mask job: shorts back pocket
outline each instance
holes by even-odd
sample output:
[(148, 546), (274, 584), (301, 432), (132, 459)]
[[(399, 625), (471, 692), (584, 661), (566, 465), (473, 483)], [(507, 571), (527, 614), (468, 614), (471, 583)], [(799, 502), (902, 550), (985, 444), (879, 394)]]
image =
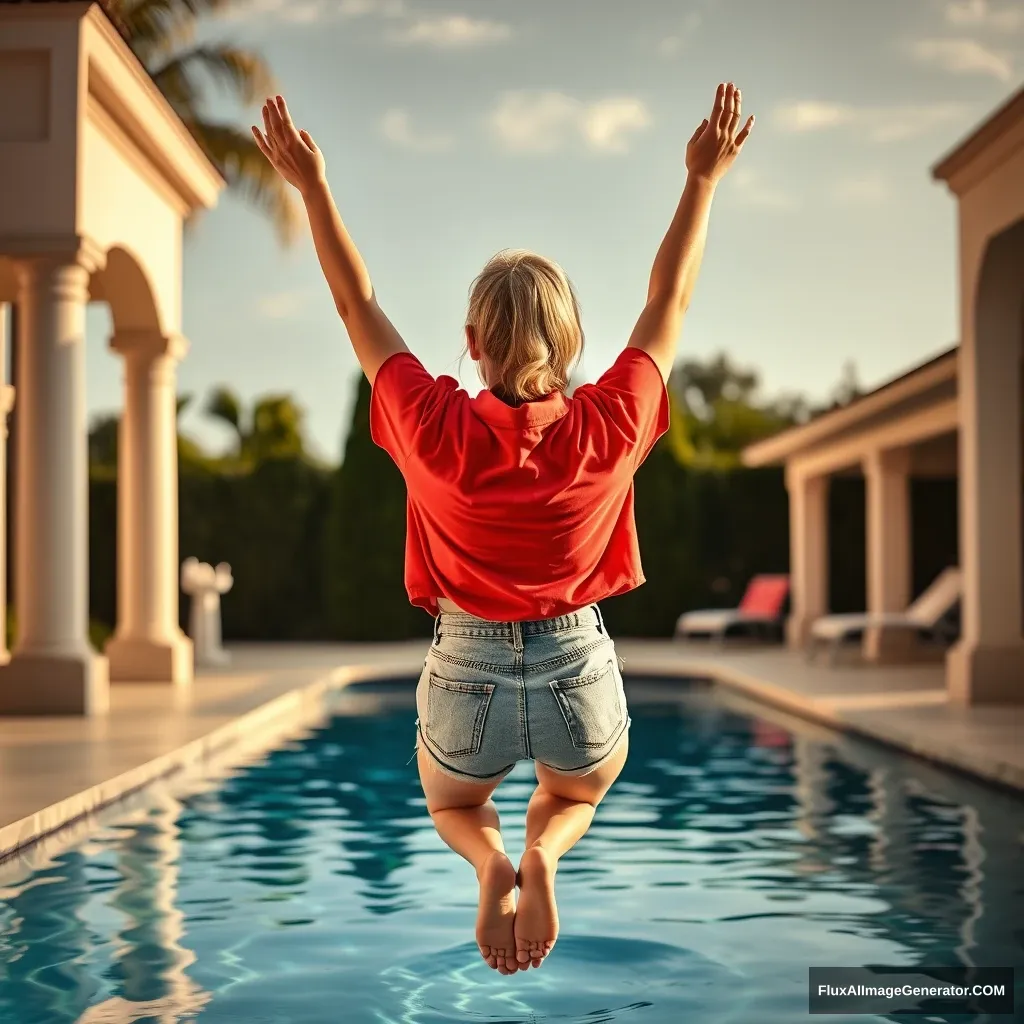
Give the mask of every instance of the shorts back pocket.
[(622, 728), (625, 718), (620, 686), (613, 662), (609, 661), (603, 668), (583, 676), (551, 681), (550, 686), (559, 705), (574, 746), (578, 748), (599, 748), (605, 746)]
[(425, 731), (427, 738), (442, 753), (450, 757), (473, 755), (479, 752), (488, 708), (496, 684), (460, 682), (446, 679), (429, 672)]

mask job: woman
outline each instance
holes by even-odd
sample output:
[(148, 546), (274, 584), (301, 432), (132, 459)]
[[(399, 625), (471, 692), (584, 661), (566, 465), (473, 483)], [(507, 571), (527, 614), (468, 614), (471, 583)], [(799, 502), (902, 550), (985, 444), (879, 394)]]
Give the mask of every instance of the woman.
[[(619, 666), (596, 603), (643, 583), (633, 516), (633, 473), (668, 426), (667, 379), (700, 264), (714, 191), (751, 132), (753, 117), (740, 130), (741, 92), (731, 83), (719, 85), (712, 111), (687, 143), (685, 190), (653, 265), (647, 302), (625, 349), (598, 382), (564, 393), (584, 341), (575, 294), (561, 269), (549, 260), (523, 251), (503, 251), (490, 261), (472, 287), (465, 331), (467, 348), (487, 389), (471, 399), (452, 377), (430, 377), (378, 306), (369, 275), (331, 197), (321, 153), (307, 132), (296, 130), (280, 95), (263, 107), (265, 133), (252, 127), (261, 151), (304, 198), (318, 258), (363, 370), (372, 385), (371, 426), (374, 441), (387, 450), (402, 471), (408, 488), (406, 582), (410, 600), (435, 616), (435, 634), (417, 690), (417, 758), (427, 806), (440, 837), (476, 869), (480, 890), (476, 937), (485, 962), (504, 975), (542, 965), (559, 932), (553, 880), (559, 860), (588, 830), (598, 805), (626, 762), (629, 722)], [(527, 810), (525, 852), (516, 871), (505, 852), (492, 793), (520, 759), (534, 759), (538, 783)]]

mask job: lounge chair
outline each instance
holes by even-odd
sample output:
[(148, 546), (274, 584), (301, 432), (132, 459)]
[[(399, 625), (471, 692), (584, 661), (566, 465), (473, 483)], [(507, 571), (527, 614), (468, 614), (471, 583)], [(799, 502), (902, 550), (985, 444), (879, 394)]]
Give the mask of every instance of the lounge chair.
[(904, 612), (835, 614), (823, 616), (812, 623), (807, 651), (809, 658), (813, 658), (822, 644), (830, 645), (830, 657), (833, 661), (843, 641), (871, 627), (899, 628), (935, 634), (946, 616), (954, 609), (961, 596), (961, 571), (955, 567), (949, 567), (942, 572)]
[(781, 627), (784, 607), (789, 593), (789, 577), (785, 575), (759, 575), (751, 579), (738, 606), (732, 609), (701, 610), (684, 613), (677, 621), (675, 633), (679, 638), (706, 634), (720, 642), (724, 640), (729, 630), (735, 628), (762, 629), (766, 627)]

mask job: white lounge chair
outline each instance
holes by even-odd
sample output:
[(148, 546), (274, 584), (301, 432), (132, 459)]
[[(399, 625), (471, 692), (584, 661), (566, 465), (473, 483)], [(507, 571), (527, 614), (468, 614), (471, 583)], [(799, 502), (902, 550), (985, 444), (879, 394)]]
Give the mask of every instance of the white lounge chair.
[(942, 620), (954, 607), (960, 599), (962, 578), (959, 568), (949, 567), (940, 574), (904, 612), (835, 614), (823, 616), (812, 623), (807, 651), (808, 657), (813, 658), (822, 644), (830, 645), (830, 658), (834, 660), (840, 646), (848, 637), (872, 627), (899, 628), (923, 632), (934, 632)]
[(721, 642), (731, 627), (781, 627), (783, 609), (789, 593), (789, 576), (766, 574), (752, 577), (737, 608), (700, 610), (684, 613), (677, 621), (675, 633), (677, 638), (706, 634)]

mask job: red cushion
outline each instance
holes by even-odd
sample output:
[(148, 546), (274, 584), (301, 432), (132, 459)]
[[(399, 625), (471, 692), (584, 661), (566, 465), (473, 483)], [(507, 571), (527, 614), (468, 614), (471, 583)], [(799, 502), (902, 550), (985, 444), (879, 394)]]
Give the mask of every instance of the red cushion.
[(789, 577), (784, 575), (761, 575), (752, 578), (739, 605), (739, 610), (745, 614), (761, 616), (767, 618), (776, 618), (780, 616), (789, 590)]

